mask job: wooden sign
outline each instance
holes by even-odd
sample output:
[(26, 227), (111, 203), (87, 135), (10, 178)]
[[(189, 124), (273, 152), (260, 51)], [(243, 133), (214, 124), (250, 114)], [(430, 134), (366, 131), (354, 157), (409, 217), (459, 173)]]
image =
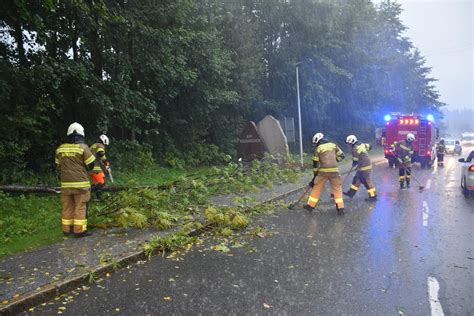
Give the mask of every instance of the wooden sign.
[(237, 146), (237, 158), (243, 160), (243, 162), (248, 162), (256, 159), (260, 159), (264, 157), (265, 149), (264, 144), (258, 132), (256, 124), (251, 121), (242, 129)]

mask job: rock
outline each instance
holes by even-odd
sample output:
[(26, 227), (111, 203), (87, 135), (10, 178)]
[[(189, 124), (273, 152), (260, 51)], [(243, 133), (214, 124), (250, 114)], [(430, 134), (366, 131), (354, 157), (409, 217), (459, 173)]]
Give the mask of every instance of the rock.
[(260, 135), (263, 140), (266, 150), (271, 154), (276, 157), (286, 159), (289, 154), (289, 149), (286, 136), (285, 135), (279, 121), (272, 116), (267, 114), (258, 124), (258, 131)]

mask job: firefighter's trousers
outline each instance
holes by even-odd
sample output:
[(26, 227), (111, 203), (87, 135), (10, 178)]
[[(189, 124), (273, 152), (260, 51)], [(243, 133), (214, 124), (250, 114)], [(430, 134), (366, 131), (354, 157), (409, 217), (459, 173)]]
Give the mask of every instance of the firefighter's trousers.
[(82, 188), (80, 189), (63, 189), (61, 193), (61, 200), (63, 208), (62, 211), (62, 227), (64, 233), (72, 233), (79, 234), (85, 232), (87, 229), (87, 204), (90, 199), (90, 188)]
[(312, 190), (307, 204), (311, 207), (315, 207), (319, 200), (319, 198), (324, 187), (326, 182), (329, 181), (331, 186), (331, 190), (333, 195), (335, 204), (336, 204), (336, 208), (340, 209), (344, 209), (344, 204), (342, 194), (342, 181), (340, 175), (337, 173), (321, 173), (316, 176)]
[(443, 166), (444, 164), (444, 154), (440, 153), (438, 153), (437, 155), (437, 159), (438, 163), (437, 161), (438, 166)]
[(375, 198), (376, 196), (376, 191), (375, 186), (374, 186), (370, 176), (370, 171), (357, 171), (353, 179), (350, 189), (347, 194), (351, 197), (353, 197), (357, 192), (357, 191), (362, 183), (363, 184), (367, 190), (370, 199), (371, 198)]
[(96, 193), (95, 194), (98, 200), (101, 198), (102, 192), (105, 186), (105, 173), (103, 172), (98, 172), (96, 173), (91, 173), (90, 175), (92, 183), (91, 190), (92, 193)]
[(401, 186), (403, 186), (403, 185), (406, 180), (407, 185), (410, 185), (411, 173), (411, 165), (405, 165), (401, 164), (399, 167), (399, 181)]

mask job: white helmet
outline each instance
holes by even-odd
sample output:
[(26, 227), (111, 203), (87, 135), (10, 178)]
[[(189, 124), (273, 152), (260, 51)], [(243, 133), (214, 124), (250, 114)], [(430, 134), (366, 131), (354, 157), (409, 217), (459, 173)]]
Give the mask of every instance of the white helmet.
[(99, 136), (99, 138), (104, 145), (108, 146), (110, 142), (109, 143), (109, 138), (104, 134), (103, 134)]
[(409, 142), (413, 142), (415, 139), (415, 135), (412, 133), (408, 133), (406, 137), (406, 140)]
[(354, 144), (358, 141), (357, 137), (354, 135), (349, 135), (346, 139), (346, 143), (349, 144), (353, 145)]
[(324, 138), (324, 137), (323, 133), (319, 133), (321, 132), (317, 133), (313, 136), (312, 140), (312, 144), (316, 144), (320, 142), (320, 140)]
[(67, 137), (75, 132), (76, 132), (77, 135), (85, 136), (84, 129), (82, 125), (76, 122), (73, 122), (68, 128), (67, 133)]

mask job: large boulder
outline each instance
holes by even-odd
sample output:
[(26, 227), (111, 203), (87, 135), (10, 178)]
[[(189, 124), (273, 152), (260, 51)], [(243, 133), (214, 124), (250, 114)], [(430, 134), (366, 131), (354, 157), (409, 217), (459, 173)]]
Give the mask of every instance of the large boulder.
[(285, 135), (279, 121), (272, 116), (267, 114), (258, 124), (258, 132), (263, 140), (266, 150), (271, 154), (277, 157), (283, 158), (287, 158), (289, 155), (289, 149), (286, 136)]

